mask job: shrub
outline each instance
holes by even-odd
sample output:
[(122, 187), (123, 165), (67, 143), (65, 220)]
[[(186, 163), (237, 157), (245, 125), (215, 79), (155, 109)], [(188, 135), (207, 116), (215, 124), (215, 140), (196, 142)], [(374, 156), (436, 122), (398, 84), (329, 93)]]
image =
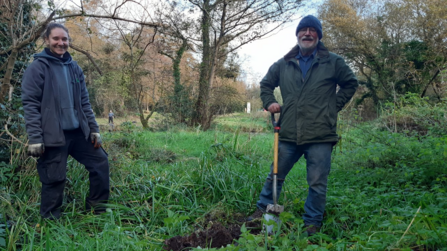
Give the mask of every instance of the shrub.
[[(341, 167), (350, 169), (375, 168), (387, 169), (391, 174), (396, 170), (399, 174), (398, 178), (414, 182), (420, 185), (434, 185), (434, 181), (438, 178), (447, 177), (447, 168), (445, 164), (447, 161), (447, 137), (439, 137), (431, 136), (419, 137), (411, 136), (401, 133), (391, 133), (375, 128), (369, 124), (358, 126), (356, 129), (351, 130), (349, 134), (344, 135), (343, 143), (345, 149), (342, 154), (336, 155), (334, 162)], [(389, 175), (390, 181), (395, 181), (397, 177), (394, 175)]]
[(402, 97), (395, 103), (386, 103), (384, 107), (382, 116), (378, 120), (378, 127), (385, 128), (392, 132), (400, 132), (408, 134), (412, 134), (425, 135), (429, 134), (437, 136), (441, 136), (447, 134), (447, 127), (444, 126), (447, 124), (447, 103), (441, 103), (431, 104), (427, 98), (421, 98), (416, 94), (412, 93), (408, 93)]

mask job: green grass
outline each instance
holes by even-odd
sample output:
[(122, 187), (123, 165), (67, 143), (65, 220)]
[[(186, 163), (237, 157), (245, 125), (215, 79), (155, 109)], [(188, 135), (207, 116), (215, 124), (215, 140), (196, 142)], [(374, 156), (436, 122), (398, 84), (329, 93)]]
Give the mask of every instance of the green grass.
[[(164, 132), (141, 131), (137, 128), (130, 131), (104, 133), (104, 147), (108, 151), (111, 168), (111, 197), (108, 211), (100, 216), (83, 211), (85, 197), (88, 192), (88, 172), (74, 160), (70, 159), (62, 219), (58, 221), (43, 221), (39, 219), (40, 183), (32, 159), (28, 159), (20, 173), (3, 181), (0, 186), (0, 249), (13, 250), (161, 250), (165, 239), (178, 235), (186, 235), (207, 226), (207, 215), (212, 215), (224, 224), (234, 223), (235, 218), (252, 213), (272, 160), (273, 134), (264, 116), (233, 114), (219, 118), (213, 130), (204, 132), (197, 128), (174, 127)], [(303, 225), (301, 216), (307, 192), (305, 161), (300, 160), (287, 178), (279, 203), (285, 206), (284, 223), (276, 236), (253, 235), (244, 230), (238, 246), (227, 246), (227, 250), (447, 250), (447, 171), (445, 165), (447, 158), (447, 138), (437, 137), (416, 138), (377, 130), (366, 124), (343, 130), (343, 140), (334, 153), (328, 191), (327, 212), (321, 234), (309, 239), (301, 233)], [(251, 128), (256, 128), (262, 133), (254, 133)]]
[(218, 117), (215, 121), (215, 130), (228, 131), (234, 132), (237, 130), (244, 132), (250, 132), (254, 133), (261, 132), (267, 132), (271, 127), (270, 113), (262, 111), (255, 111), (250, 114), (238, 113), (225, 115)]

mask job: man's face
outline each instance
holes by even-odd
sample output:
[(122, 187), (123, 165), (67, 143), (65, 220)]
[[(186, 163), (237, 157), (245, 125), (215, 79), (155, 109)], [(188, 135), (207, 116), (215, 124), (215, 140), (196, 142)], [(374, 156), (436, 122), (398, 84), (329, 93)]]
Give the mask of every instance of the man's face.
[(62, 57), (67, 50), (69, 45), (69, 40), (67, 32), (64, 29), (60, 28), (56, 28), (52, 29), (50, 34), (48, 38), (44, 39), (51, 52), (61, 57)]
[(300, 29), (297, 34), (298, 43), (302, 53), (312, 53), (316, 47), (319, 41), (317, 31), (312, 27), (307, 27)]

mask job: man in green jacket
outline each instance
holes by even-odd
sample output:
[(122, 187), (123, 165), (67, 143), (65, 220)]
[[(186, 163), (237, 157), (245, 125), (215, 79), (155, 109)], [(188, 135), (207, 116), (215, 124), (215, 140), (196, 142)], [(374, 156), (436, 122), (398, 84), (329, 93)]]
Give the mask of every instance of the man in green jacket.
[[(277, 186), (277, 196), (279, 197), (285, 178), (296, 162), (304, 155), (307, 163), (307, 180), (309, 187), (309, 193), (304, 207), (305, 211), (303, 217), (307, 233), (312, 236), (321, 228), (326, 201), (327, 182), (331, 164), (331, 150), (338, 140), (338, 136), (336, 132), (337, 114), (351, 98), (354, 94), (358, 85), (356, 77), (349, 67), (341, 57), (328, 51), (321, 40), (323, 36), (321, 23), (316, 17), (309, 15), (301, 20), (296, 30), (298, 44), (282, 58), (273, 64), (261, 82), (261, 97), (264, 107), (272, 113), (281, 113), (280, 120)], [(257, 203), (257, 210), (248, 220), (261, 217), (265, 211), (268, 204), (273, 204), (272, 195), (273, 191), (272, 184), (273, 176), (271, 171), (267, 178)], [(276, 101), (273, 92), (279, 86), (284, 103), (282, 107)]]

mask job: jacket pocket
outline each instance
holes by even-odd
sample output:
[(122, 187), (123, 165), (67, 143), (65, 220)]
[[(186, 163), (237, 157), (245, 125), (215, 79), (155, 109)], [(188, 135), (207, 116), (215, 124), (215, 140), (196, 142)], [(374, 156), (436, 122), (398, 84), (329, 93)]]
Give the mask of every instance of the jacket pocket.
[(101, 148), (106, 155), (107, 157), (108, 155), (108, 154), (106, 150), (101, 146), (100, 148)]
[(328, 97), (317, 93), (307, 94), (303, 103), (303, 111), (304, 117), (302, 118), (303, 128), (303, 141), (309, 142), (314, 141), (320, 141), (326, 139), (332, 132), (332, 122), (329, 102)]
[(43, 138), (45, 146), (60, 146), (65, 144), (65, 138), (61, 127), (59, 123), (59, 119), (57, 114), (55, 110), (53, 109), (46, 108), (42, 114), (42, 128)]
[(57, 183), (65, 181), (66, 177), (66, 163), (62, 163), (62, 154), (59, 149), (55, 150), (51, 150), (47, 149), (43, 156), (39, 161), (38, 166), (38, 172), (42, 183), (47, 184)]
[(332, 130), (335, 130), (337, 122), (337, 118), (338, 114), (337, 110), (336, 99), (334, 98), (333, 98), (329, 99), (327, 110), (328, 110), (328, 112), (329, 122)]
[(295, 141), (297, 138), (297, 131), (296, 124), (297, 126), (296, 110), (294, 107), (296, 103), (295, 104), (295, 99), (291, 96), (290, 96), (285, 100), (284, 104), (281, 109), (280, 120), (280, 128), (279, 135), (282, 140), (288, 140)]

